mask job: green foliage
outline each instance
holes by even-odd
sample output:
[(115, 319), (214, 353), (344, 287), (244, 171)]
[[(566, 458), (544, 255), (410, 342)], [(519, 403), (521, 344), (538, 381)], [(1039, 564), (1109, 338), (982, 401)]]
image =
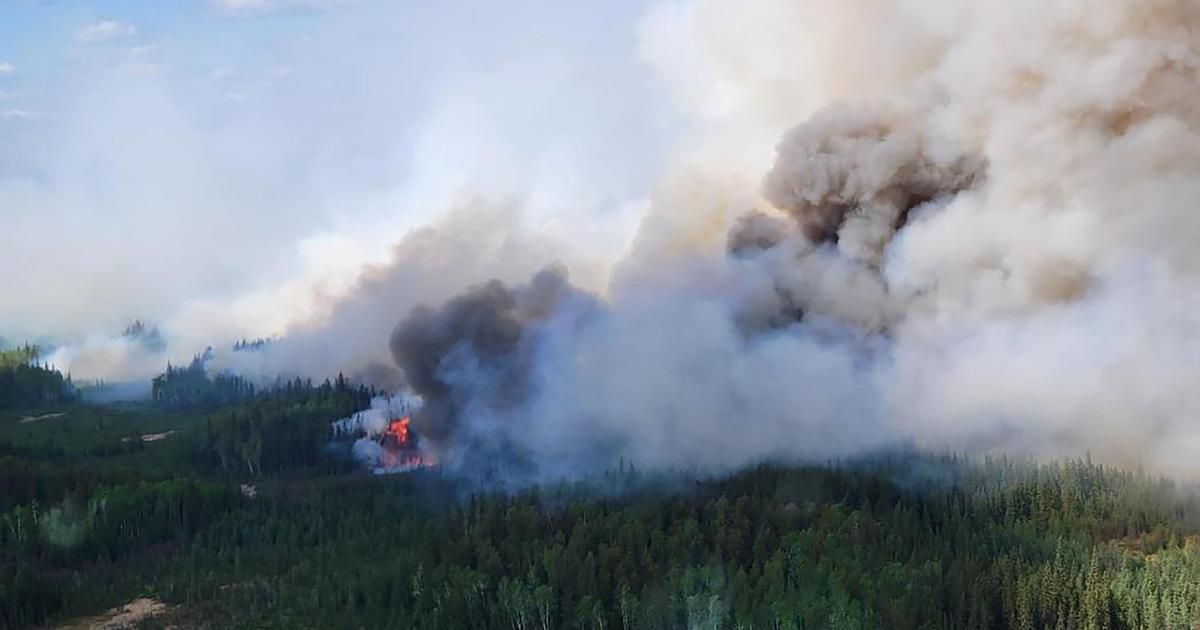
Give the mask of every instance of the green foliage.
[(34, 362), (41, 354), (41, 350), (39, 346), (28, 344), (16, 348), (6, 349), (0, 349), (0, 369), (4, 369), (13, 368), (22, 365), (28, 365)]
[[(697, 484), (683, 492), (663, 492), (644, 485), (618, 497), (577, 500), (578, 491), (546, 491), (515, 496), (480, 496), (447, 505), (436, 500), (453, 491), (432, 474), (392, 478), (330, 478), (297, 488), (276, 487), (194, 541), (184, 563), (146, 568), (167, 598), (240, 611), (233, 626), (266, 627), (283, 615), (304, 627), (441, 628), (478, 627), (533, 628), (1189, 628), (1200, 616), (1200, 547), (1190, 533), (1199, 507), (1159, 480), (1079, 463), (1039, 466), (999, 461), (973, 466), (955, 464), (956, 486), (897, 484), (894, 471), (760, 468), (723, 481)], [(1171, 535), (1152, 556), (1131, 549), (1145, 518)], [(254, 588), (221, 590), (227, 584), (252, 584)]]
[(210, 355), (211, 349), (204, 354), (196, 356), (187, 367), (168, 366), (166, 371), (152, 380), (151, 394), (152, 400), (164, 407), (176, 409), (203, 408), (212, 409), (255, 397), (255, 387), (247, 381), (237, 376), (220, 374), (210, 377), (205, 367), (205, 362)]
[(34, 364), (40, 355), (40, 349), (36, 346), (26, 345), (18, 348), (7, 350), (0, 350), (0, 409), (12, 409), (17, 408), (32, 409), (72, 401), (75, 397), (75, 389), (69, 378), (48, 367)]
[[(601, 479), (515, 494), (473, 493), (435, 470), (380, 478), (351, 470), (328, 449), (330, 422), (368, 405), (372, 392), (339, 379), (318, 385), (296, 380), (224, 408), (203, 413), (170, 411), (152, 405), (112, 409), (63, 407), (62, 416), (27, 424), (0, 413), (0, 628), (15, 628), (103, 610), (139, 595), (152, 595), (176, 606), (162, 626), (226, 628), (626, 628), (917, 629), (1188, 629), (1200, 622), (1200, 498), (1167, 480), (1075, 461), (1041, 465), (1004, 459), (897, 457), (838, 467), (764, 466), (715, 481), (652, 476), (624, 467)], [(163, 433), (170, 436), (154, 441), (126, 438)]]
[(368, 406), (375, 392), (364, 387), (353, 387), (340, 374), (336, 380), (314, 387), (310, 381), (294, 380), (239, 406), (209, 417), (196, 437), (197, 443), (193, 455), (197, 468), (206, 473), (249, 478), (281, 472), (345, 465), (328, 457), (332, 421), (349, 415)]
[[(1200, 617), (1200, 540), (1194, 536), (1198, 504), (1164, 481), (1076, 462), (1039, 467), (1000, 460), (974, 465), (946, 464), (954, 485), (898, 482), (895, 469), (760, 468), (724, 480), (662, 490), (646, 479), (627, 482), (628, 493), (580, 499), (578, 487), (508, 496), (482, 495), (455, 502), (456, 488), (433, 472), (394, 478), (339, 476), (268, 483), (256, 500), (235, 496), (224, 486), (152, 485), (98, 493), (74, 511), (76, 521), (90, 519), (80, 542), (64, 551), (46, 533), (27, 508), (10, 512), (1, 527), (34, 539), (47, 558), (76, 557), (85, 552), (126, 561), (125, 568), (162, 598), (200, 610), (228, 627), (517, 628), (1190, 628)], [(170, 557), (128, 555), (131, 541), (174, 541)], [(68, 608), (111, 586), (57, 594)], [(1151, 538), (1152, 553), (1140, 550)]]

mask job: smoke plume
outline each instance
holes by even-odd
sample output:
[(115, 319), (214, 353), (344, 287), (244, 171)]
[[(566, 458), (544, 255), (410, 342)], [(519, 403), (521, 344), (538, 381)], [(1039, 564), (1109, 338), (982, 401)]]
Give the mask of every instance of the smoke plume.
[[(41, 198), (41, 188), (95, 163), (117, 165), (27, 208), (0, 240), (31, 261), (42, 243), (20, 236), (41, 220), (70, 225), (60, 214), (36, 211), (94, 197), (141, 218), (166, 200), (185, 210), (211, 196), (229, 213), (117, 257), (130, 272), (107, 273), (82, 256), (52, 274), (103, 274), (82, 297), (46, 280), (16, 278), (24, 300), (0, 311), (14, 321), (35, 322), (40, 303), (60, 304), (56, 324), (81, 335), (82, 298), (104, 304), (108, 323), (127, 316), (109, 286), (143, 275), (157, 296), (137, 313), (168, 313), (165, 337), (193, 339), (246, 322), (283, 337), (260, 352), (218, 354), (209, 366), (271, 381), (276, 375), (346, 375), (422, 400), (412, 422), (448, 469), (524, 482), (591, 473), (626, 461), (641, 467), (727, 469), (767, 459), (827, 460), (894, 446), (1051, 456), (1092, 454), (1098, 460), (1186, 476), (1196, 476), (1200, 392), (1191, 381), (1200, 364), (1200, 114), (1200, 6), (1192, 0), (662, 0), (641, 19), (632, 42), (612, 35), (621, 11), (606, 14), (604, 42), (592, 40), (592, 11), (565, 10), (554, 23), (512, 17), (508, 3), (459, 36), (479, 68), (439, 87), (405, 160), (415, 165), (404, 190), (343, 195), (344, 170), (367, 169), (375, 182), (389, 182), (395, 149), (331, 151), (311, 170), (298, 157), (279, 170), (233, 168), (267, 142), (241, 140), (250, 118), (176, 161), (161, 161), (161, 134), (145, 134), (135, 113), (116, 117), (137, 132), (133, 161), (106, 158), (128, 152), (87, 115), (71, 116), (86, 141), (65, 157), (43, 149), (51, 176), (0, 184), (0, 199)], [(243, 269), (272, 265), (259, 247), (276, 235), (324, 234), (324, 205), (366, 206), (349, 238), (317, 239), (296, 284), (244, 286)], [(665, 158), (658, 126), (625, 107), (660, 88), (670, 95), (684, 133)], [(206, 255), (228, 222), (265, 196), (274, 198), (262, 224), (233, 237), (239, 263), (214, 267)], [(343, 147), (331, 118), (294, 114), (279, 126), (294, 154), (307, 158), (311, 139)], [(162, 99), (161, 127), (210, 138), (153, 80), (144, 89)], [(406, 84), (382, 97), (330, 108), (343, 121), (410, 102)], [(653, 90), (615, 61), (610, 41), (629, 47), (660, 82)], [(484, 45), (494, 17), (530, 48)], [(382, 6), (344, 24), (354, 40), (392, 10)], [(350, 147), (408, 134), (363, 123)], [(188, 182), (150, 200), (140, 194), (144, 169), (166, 188), (177, 178)], [(291, 175), (312, 171), (339, 185), (296, 189)], [(54, 250), (72, 253), (94, 237), (86, 225)], [(96, 87), (104, 111), (125, 112), (122, 96)], [(179, 271), (136, 252), (180, 251)], [(428, 54), (393, 53), (395, 62), (438, 57), (445, 40), (436, 37)], [(349, 94), (389, 73), (369, 65)], [(389, 205), (423, 210), (418, 220), (396, 221)], [(552, 62), (577, 43), (588, 53), (572, 64)], [(519, 57), (512, 68), (483, 61)], [(250, 292), (231, 299), (227, 284)], [(458, 205), (463, 191), (483, 193)]]
[(525, 441), (517, 414), (527, 407), (538, 390), (535, 375), (540, 328), (552, 318), (560, 325), (569, 321), (576, 325), (596, 307), (593, 299), (569, 285), (565, 270), (553, 266), (536, 273), (528, 284), (510, 287), (496, 280), (472, 288), (437, 308), (422, 306), (410, 312), (391, 335), (390, 348), (408, 386), (423, 402), (414, 416), (416, 430), (449, 451), (469, 447), (471, 457), (481, 457), (484, 452), (515, 454), (522, 452)]
[[(323, 378), (340, 371), (358, 381), (390, 391), (398, 391), (405, 380), (389, 352), (388, 341), (399, 318), (420, 305), (441, 302), (487, 278), (505, 282), (520, 282), (555, 260), (573, 260), (561, 244), (519, 227), (519, 208), (512, 204), (496, 204), (478, 200), (461, 202), (436, 223), (412, 232), (393, 247), (390, 262), (363, 270), (349, 294), (321, 299), (315, 316), (292, 324), (284, 336), (259, 353), (218, 353), (211, 368), (217, 371), (231, 371), (264, 383), (273, 382), (279, 375)], [(585, 263), (575, 265), (587, 279), (591, 268)]]
[[(632, 251), (606, 294), (577, 299), (528, 300), (531, 295), (576, 295), (556, 273), (515, 289), (489, 283), (403, 318), (390, 343), (397, 365), (428, 404), (421, 412), (423, 429), (465, 461), (494, 458), (494, 451), (469, 446), (503, 444), (536, 477), (576, 474), (626, 460), (642, 466), (732, 467), (769, 458), (833, 458), (898, 444), (982, 452), (1001, 450), (1044, 456), (1092, 454), (1107, 461), (1193, 476), (1200, 400), (1188, 378), (1200, 365), (1200, 262), (1194, 246), (1200, 222), (1190, 205), (1200, 192), (1200, 82), (1200, 8), (1185, 0), (1120, 1), (1098, 6), (1078, 1), (993, 3), (700, 1), (652, 14), (643, 36), (686, 39), (682, 61), (662, 41), (645, 45), (651, 58), (707, 122), (687, 163), (662, 185)], [(773, 163), (760, 164), (758, 193), (739, 184), (764, 130), (780, 120), (788, 102), (803, 121), (778, 131)], [(788, 75), (796, 46), (834, 71)], [(689, 72), (723, 87), (720, 107)], [(895, 53), (883, 63), (866, 63), (867, 46)], [(759, 41), (740, 41), (749, 20)], [(687, 185), (711, 172), (708, 188)], [(839, 35), (811, 38), (828, 27)]]

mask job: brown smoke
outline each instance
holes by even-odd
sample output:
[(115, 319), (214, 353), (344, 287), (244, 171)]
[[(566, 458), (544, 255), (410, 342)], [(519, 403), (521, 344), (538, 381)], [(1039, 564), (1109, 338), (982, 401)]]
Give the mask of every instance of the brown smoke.
[(764, 180), (764, 196), (776, 207), (793, 217), (806, 237), (814, 242), (834, 242), (848, 256), (876, 266), (896, 230), (902, 227), (911, 209), (940, 197), (951, 196), (973, 185), (981, 177), (985, 161), (978, 157), (962, 155), (936, 155), (930, 152), (918, 126), (908, 117), (879, 108), (835, 106), (818, 113), (811, 120), (789, 131), (778, 146), (775, 164)]

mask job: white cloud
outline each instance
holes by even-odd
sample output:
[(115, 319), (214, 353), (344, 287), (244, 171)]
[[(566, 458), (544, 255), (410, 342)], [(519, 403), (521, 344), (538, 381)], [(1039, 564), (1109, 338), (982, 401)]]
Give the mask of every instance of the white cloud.
[(87, 25), (77, 33), (76, 40), (83, 43), (96, 43), (136, 34), (136, 29), (133, 25), (111, 20), (104, 20)]
[(25, 110), (17, 109), (9, 109), (5, 110), (0, 110), (0, 120), (26, 120), (34, 117), (33, 113)]
[(4, 61), (6, 62), (0, 62), (0, 76), (9, 75), (13, 74), (16, 70), (15, 66), (10, 62)]

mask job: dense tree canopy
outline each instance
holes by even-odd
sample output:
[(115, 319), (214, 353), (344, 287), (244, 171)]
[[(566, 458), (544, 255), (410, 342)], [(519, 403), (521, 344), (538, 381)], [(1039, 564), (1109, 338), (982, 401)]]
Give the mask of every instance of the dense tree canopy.
[(72, 401), (77, 393), (69, 377), (65, 377), (62, 373), (47, 366), (36, 364), (41, 352), (37, 346), (26, 345), (15, 349), (0, 350), (0, 409), (26, 408), (30, 409)]
[(140, 595), (152, 595), (174, 606), (164, 625), (219, 628), (703, 628), (1190, 629), (1200, 620), (1200, 501), (1192, 490), (1159, 478), (1076, 461), (1049, 464), (904, 455), (822, 467), (767, 465), (717, 480), (644, 473), (623, 466), (604, 478), (507, 495), (463, 484), (436, 470), (379, 478), (362, 472), (330, 443), (329, 422), (367, 405), (373, 392), (340, 379), (328, 383), (291, 381), (214, 410), (176, 411), (152, 405), (108, 412), (81, 406), (65, 408), (63, 417), (30, 424), (0, 414), (0, 627), (15, 628), (104, 609)]
[(202, 407), (208, 409), (213, 409), (225, 405), (229, 405), (254, 396), (256, 392), (253, 384), (235, 375), (220, 374), (210, 375), (205, 365), (211, 354), (211, 350), (197, 356), (186, 366), (182, 367), (168, 365), (166, 371), (153, 379), (151, 390), (152, 399), (161, 406), (178, 409)]

